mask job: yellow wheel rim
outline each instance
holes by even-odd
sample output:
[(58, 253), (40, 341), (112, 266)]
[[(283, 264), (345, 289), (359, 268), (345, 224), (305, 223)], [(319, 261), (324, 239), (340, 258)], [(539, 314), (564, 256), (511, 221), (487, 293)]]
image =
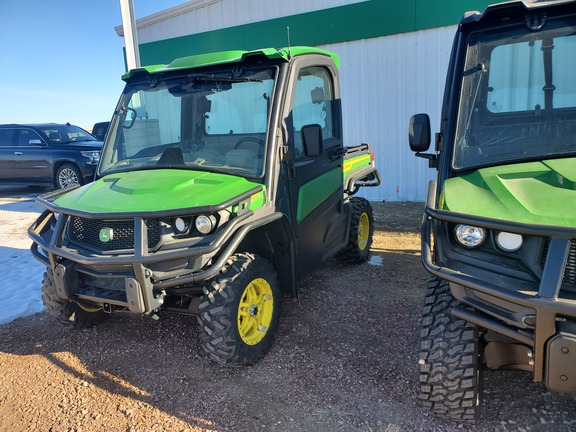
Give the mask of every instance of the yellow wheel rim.
[(241, 339), (248, 345), (256, 345), (264, 338), (270, 326), (274, 308), (274, 302), (272, 290), (270, 285), (265, 279), (257, 278), (250, 282), (244, 291), (240, 300), (238, 311), (238, 328)]
[(361, 214), (358, 226), (358, 246), (361, 251), (364, 251), (366, 248), (368, 243), (370, 231), (370, 223), (369, 219), (368, 214), (364, 212)]
[(103, 310), (103, 308), (102, 307), (98, 307), (94, 308), (95, 307), (89, 307), (77, 302), (76, 304), (83, 310), (90, 313), (94, 313)]

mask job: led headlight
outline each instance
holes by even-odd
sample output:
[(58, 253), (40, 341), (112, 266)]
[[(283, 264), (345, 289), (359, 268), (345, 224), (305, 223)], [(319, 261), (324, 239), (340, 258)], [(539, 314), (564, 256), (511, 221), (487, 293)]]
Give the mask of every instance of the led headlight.
[(523, 238), (521, 235), (507, 232), (499, 232), (496, 237), (496, 243), (503, 251), (508, 252), (513, 252), (519, 250), (523, 243)]
[(179, 217), (174, 220), (174, 226), (175, 230), (179, 233), (183, 233), (187, 231), (188, 230), (189, 222), (186, 220), (182, 218)]
[(458, 224), (455, 229), (455, 236), (458, 242), (462, 245), (469, 248), (473, 248), (481, 245), (484, 241), (486, 237), (486, 230), (483, 228), (466, 225)]
[(196, 217), (195, 224), (196, 229), (202, 234), (206, 235), (210, 233), (214, 228), (216, 224), (216, 218), (212, 215), (208, 216), (204, 215), (200, 215)]

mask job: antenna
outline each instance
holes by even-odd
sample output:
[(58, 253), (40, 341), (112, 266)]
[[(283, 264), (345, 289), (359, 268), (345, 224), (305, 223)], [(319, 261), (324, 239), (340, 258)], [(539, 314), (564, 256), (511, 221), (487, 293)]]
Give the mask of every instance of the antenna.
[(290, 60), (292, 56), (291, 55), (291, 51), (290, 34), (290, 28), (288, 25), (286, 28), (287, 33), (288, 49), (288, 59)]

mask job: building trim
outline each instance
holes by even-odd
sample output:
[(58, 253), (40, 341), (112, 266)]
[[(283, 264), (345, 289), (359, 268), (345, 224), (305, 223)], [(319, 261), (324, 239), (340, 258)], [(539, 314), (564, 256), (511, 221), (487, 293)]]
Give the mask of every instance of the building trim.
[[(198, 0), (196, 1), (191, 1), (175, 6), (154, 14), (136, 20), (136, 26), (139, 31), (144, 28), (175, 17), (216, 3), (222, 0)], [(115, 30), (118, 36), (123, 37), (124, 35), (123, 25), (115, 26)]]
[(184, 56), (232, 49), (251, 50), (267, 46), (287, 46), (287, 27), (290, 27), (290, 42), (294, 45), (307, 45), (316, 46), (391, 35), (447, 26), (457, 24), (464, 13), (472, 9), (482, 10), (494, 0), (469, 0), (465, 2), (458, 0), (372, 0), (352, 4), (221, 29), (142, 44), (139, 46), (142, 64), (170, 63), (173, 59)]

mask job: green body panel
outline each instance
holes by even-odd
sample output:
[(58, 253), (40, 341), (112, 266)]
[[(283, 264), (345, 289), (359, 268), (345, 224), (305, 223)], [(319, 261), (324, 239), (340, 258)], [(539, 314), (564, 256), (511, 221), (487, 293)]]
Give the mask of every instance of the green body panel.
[(271, 59), (282, 59), (288, 62), (291, 57), (308, 54), (318, 54), (330, 56), (338, 68), (339, 60), (336, 54), (323, 50), (309, 47), (297, 46), (295, 47), (279, 49), (268, 48), (251, 51), (244, 51), (238, 50), (217, 52), (193, 55), (176, 59), (167, 65), (157, 64), (144, 67), (132, 70), (123, 75), (122, 79), (126, 81), (135, 75), (143, 72), (151, 74), (169, 72), (181, 70), (211, 66), (221, 64), (239, 63), (250, 57), (263, 55)]
[(290, 26), (290, 40), (295, 45), (310, 45), (315, 46), (391, 35), (457, 24), (466, 10), (482, 10), (494, 0), (402, 0), (370, 0), (347, 5), (294, 15), (201, 33), (148, 43), (140, 45), (140, 56), (143, 64), (168, 63), (174, 58), (201, 53), (221, 51), (231, 47), (249, 50), (264, 46), (285, 46), (287, 42), (286, 28)]
[(370, 165), (372, 161), (371, 154), (364, 154), (359, 156), (358, 156), (344, 161), (343, 170), (343, 175), (345, 181), (349, 174), (354, 171), (366, 165)]
[[(171, 170), (152, 170), (128, 172), (109, 175), (101, 179), (69, 192), (56, 199), (54, 204), (67, 209), (95, 213), (123, 213), (173, 210), (177, 209), (217, 205), (260, 185), (249, 181), (243, 178), (230, 175), (196, 171), (169, 169)], [(264, 204), (264, 194), (261, 192), (252, 197), (250, 207), (253, 211)]]
[(329, 171), (301, 186), (298, 192), (297, 215), (297, 222), (300, 223), (316, 208), (327, 198), (341, 187), (342, 181), (342, 172), (340, 168), (336, 168)]
[(576, 227), (576, 158), (571, 158), (559, 159), (484, 168), (465, 176), (448, 179), (444, 183), (440, 198), (441, 208), (461, 213), (521, 223), (570, 227)]

